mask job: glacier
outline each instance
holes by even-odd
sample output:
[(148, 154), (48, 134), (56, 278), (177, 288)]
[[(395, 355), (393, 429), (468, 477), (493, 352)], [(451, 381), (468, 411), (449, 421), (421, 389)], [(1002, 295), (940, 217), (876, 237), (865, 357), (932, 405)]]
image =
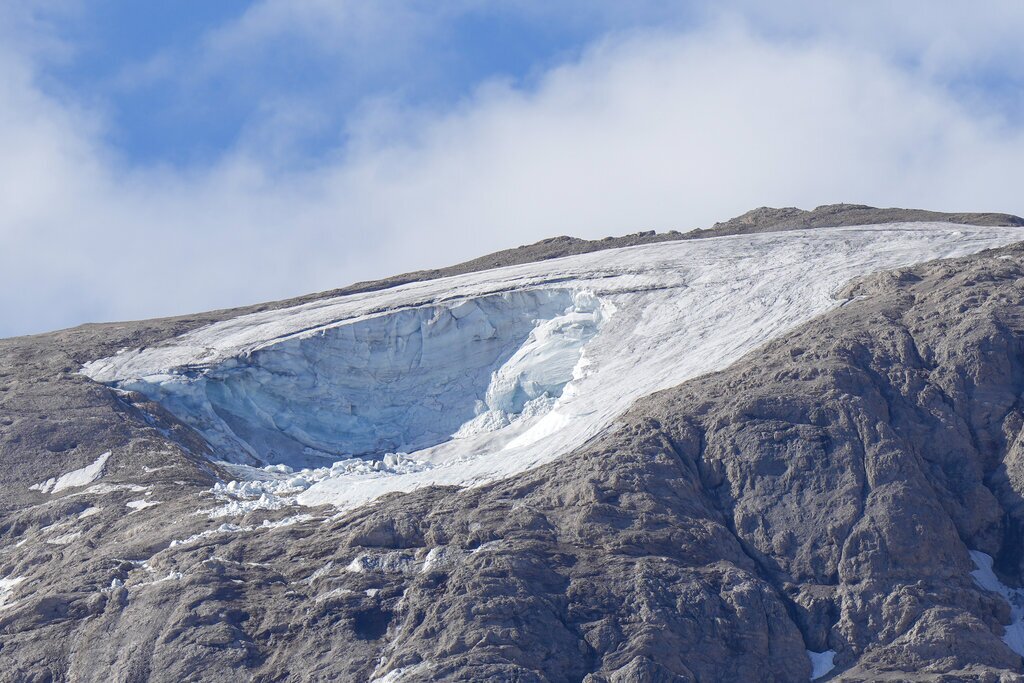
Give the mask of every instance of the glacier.
[(724, 367), (784, 332), (844, 303), (835, 293), (853, 278), (934, 259), (961, 256), (1020, 240), (1018, 228), (978, 227), (940, 223), (908, 223), (718, 237), (614, 249), (409, 284), (380, 291), (323, 299), (292, 307), (239, 316), (200, 328), (157, 347), (124, 351), (86, 364), (82, 371), (94, 380), (149, 396), (202, 434), (243, 485), (221, 486), (220, 495), (271, 506), (276, 495), (301, 504), (353, 507), (384, 493), (434, 484), (473, 485), (505, 477), (552, 461), (609, 427), (636, 399)]
[(594, 335), (601, 320), (600, 306), (591, 296), (562, 289), (536, 289), (492, 294), (448, 304), (417, 306), (371, 315), (309, 335), (289, 338), (238, 357), (227, 358), (206, 368), (146, 376), (119, 382), (120, 388), (145, 393), (202, 433), (227, 462), (315, 467), (355, 456), (374, 456), (419, 450), (446, 441), (461, 429), (463, 434), (503, 427), (537, 400), (549, 404), (570, 380), (584, 344)]

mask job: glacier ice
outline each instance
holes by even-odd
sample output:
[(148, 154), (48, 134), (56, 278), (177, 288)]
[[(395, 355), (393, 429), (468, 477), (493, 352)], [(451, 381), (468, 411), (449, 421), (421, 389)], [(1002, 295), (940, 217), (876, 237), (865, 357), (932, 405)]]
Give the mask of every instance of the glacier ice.
[(57, 493), (66, 489), (84, 486), (93, 482), (102, 476), (106, 462), (112, 453), (108, 451), (99, 456), (94, 462), (86, 466), (64, 474), (59, 477), (51, 478), (44, 482), (30, 486), (30, 490), (37, 490), (43, 493)]
[(775, 337), (843, 303), (834, 294), (851, 279), (928, 260), (966, 255), (1021, 240), (1020, 229), (929, 223), (912, 223), (733, 236), (621, 248), (421, 282), (241, 316), (211, 324), (154, 347), (123, 352), (85, 364), (83, 372), (97, 381), (146, 393), (204, 434), (223, 460), (288, 469), (234, 469), (242, 483), (217, 493), (239, 509), (290, 502), (353, 507), (384, 493), (433, 484), (470, 486), (514, 474), (554, 460), (610, 426), (638, 398), (723, 368)]
[(462, 434), (503, 427), (523, 412), (536, 412), (538, 401), (548, 407), (570, 380), (584, 344), (594, 335), (601, 320), (601, 307), (595, 297), (558, 288), (498, 293), (446, 304), (409, 307), (367, 316), (302, 337), (294, 337), (208, 367), (151, 375), (118, 383), (120, 388), (145, 393), (202, 433), (225, 460), (241, 463), (278, 463), (293, 467), (314, 467), (354, 456), (375, 456), (423, 449)]
[(18, 585), (25, 581), (25, 577), (11, 577), (0, 579), (0, 609), (4, 608), (15, 591)]

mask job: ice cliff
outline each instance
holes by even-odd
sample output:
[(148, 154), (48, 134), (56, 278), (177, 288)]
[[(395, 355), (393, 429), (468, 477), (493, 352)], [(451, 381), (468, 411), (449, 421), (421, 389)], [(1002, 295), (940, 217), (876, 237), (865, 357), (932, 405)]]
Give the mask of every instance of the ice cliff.
[(352, 456), (382, 456), (387, 453), (416, 451), (451, 439), (456, 432), (465, 434), (498, 429), (532, 408), (550, 405), (570, 380), (584, 345), (595, 333), (603, 316), (594, 297), (561, 289), (542, 289), (491, 294), (447, 304), (411, 307), (365, 316), (229, 358), (208, 367), (120, 381), (119, 387), (147, 394), (200, 431), (226, 460), (239, 463), (284, 464), (294, 467), (328, 464)]

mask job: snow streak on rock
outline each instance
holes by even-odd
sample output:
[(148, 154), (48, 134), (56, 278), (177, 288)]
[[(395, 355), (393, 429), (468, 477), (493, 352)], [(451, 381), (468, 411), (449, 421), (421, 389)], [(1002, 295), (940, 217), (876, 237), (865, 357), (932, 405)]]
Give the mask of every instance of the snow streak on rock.
[(0, 609), (5, 607), (13, 594), (18, 585), (25, 581), (25, 577), (10, 577), (6, 578), (0, 579)]
[(1007, 586), (1000, 581), (993, 571), (993, 558), (984, 552), (973, 550), (969, 553), (977, 569), (971, 572), (972, 577), (978, 585), (986, 590), (998, 593), (1007, 601), (1011, 609), (1011, 623), (1005, 626), (1003, 641), (1015, 652), (1019, 655), (1024, 656), (1024, 589), (1015, 589)]
[[(239, 485), (223, 494), (242, 499), (286, 493), (300, 503), (354, 506), (386, 492), (433, 484), (469, 485), (511, 475), (553, 460), (608, 427), (636, 399), (702, 374), (722, 369), (765, 342), (843, 303), (833, 295), (855, 277), (937, 258), (959, 256), (1020, 240), (1020, 229), (915, 223), (724, 237), (617, 249), (440, 279), (238, 317), (191, 332), (162, 346), (123, 353), (87, 364), (84, 372), (96, 380), (146, 393), (204, 434), (225, 461), (258, 465), (278, 463), (303, 470), (284, 476), (256, 468), (241, 478), (270, 483)], [(398, 450), (407, 466), (349, 467), (356, 458), (379, 461)], [(350, 464), (332, 469), (334, 460)]]
[(810, 680), (814, 681), (826, 675), (834, 669), (834, 657), (836, 653), (834, 650), (827, 650), (823, 652), (814, 652), (807, 649), (807, 653), (812, 665), (812, 671)]

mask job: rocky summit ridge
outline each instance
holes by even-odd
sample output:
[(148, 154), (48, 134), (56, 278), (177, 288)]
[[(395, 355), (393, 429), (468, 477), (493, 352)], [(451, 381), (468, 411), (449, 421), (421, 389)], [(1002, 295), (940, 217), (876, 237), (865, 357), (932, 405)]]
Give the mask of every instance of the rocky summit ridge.
[[(299, 504), (228, 460), (195, 423), (182, 419), (179, 402), (91, 379), (81, 370), (92, 361), (174, 344), (213, 325), (398, 287), (482, 271), (605, 251), (712, 237), (849, 226), (917, 222), (1012, 228), (1024, 220), (999, 214), (946, 214), (834, 204), (810, 211), (762, 208), (699, 233), (642, 233), (598, 242), (558, 238), (463, 264), (285, 302), (162, 320), (88, 325), (43, 335), (0, 340), (0, 456), (6, 479), (0, 490), (0, 681), (456, 681), (886, 681), (1024, 681), (1024, 286), (1024, 247), (1010, 234), (995, 248), (873, 272), (843, 283), (828, 310), (774, 335), (726, 366), (639, 398), (610, 426), (554, 460), (475, 485), (428, 485), (389, 493), (347, 509)], [(376, 468), (355, 481), (408, 476), (400, 456), (360, 456)], [(266, 481), (301, 488), (299, 468), (264, 469)]]

